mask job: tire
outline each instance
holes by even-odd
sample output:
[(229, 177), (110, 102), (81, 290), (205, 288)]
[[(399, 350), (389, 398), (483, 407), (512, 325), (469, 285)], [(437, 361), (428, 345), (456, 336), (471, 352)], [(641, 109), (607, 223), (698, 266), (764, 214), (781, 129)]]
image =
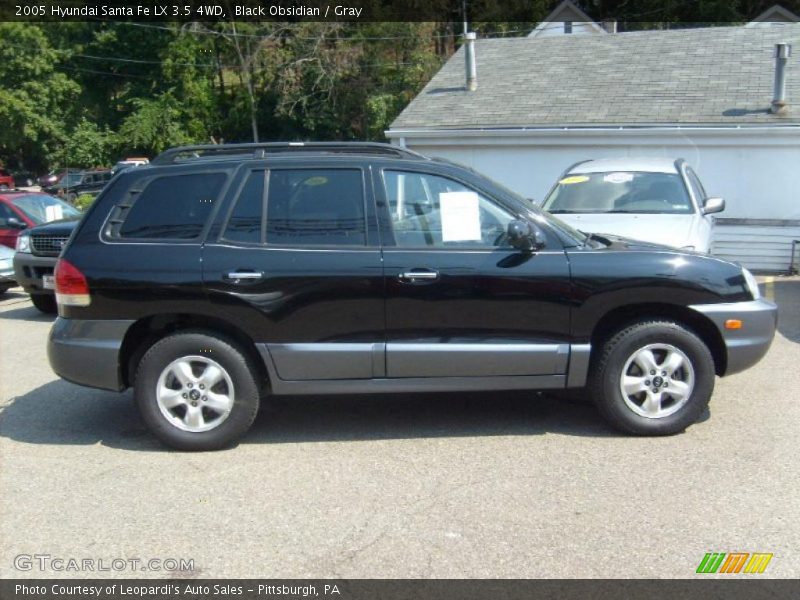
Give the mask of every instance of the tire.
[[(695, 333), (679, 324), (671, 321), (649, 320), (631, 324), (610, 337), (601, 348), (599, 357), (591, 370), (589, 390), (602, 415), (615, 428), (626, 433), (655, 436), (676, 434), (697, 421), (707, 406), (714, 388), (715, 372), (713, 357), (707, 347)], [(629, 393), (622, 391), (625, 384)]]
[(232, 445), (249, 429), (259, 408), (260, 390), (259, 372), (252, 360), (235, 342), (214, 333), (202, 331), (186, 331), (167, 336), (156, 343), (143, 355), (136, 372), (134, 390), (135, 399), (142, 417), (151, 432), (164, 444), (180, 450), (196, 451), (221, 449)]
[(57, 303), (54, 295), (50, 294), (31, 294), (31, 300), (34, 306), (41, 312), (47, 314), (57, 314)]

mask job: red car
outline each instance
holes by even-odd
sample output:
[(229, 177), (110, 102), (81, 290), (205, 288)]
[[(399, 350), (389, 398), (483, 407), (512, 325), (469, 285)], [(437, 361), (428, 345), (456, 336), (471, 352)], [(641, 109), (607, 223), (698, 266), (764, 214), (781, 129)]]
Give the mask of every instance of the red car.
[(0, 192), (0, 245), (15, 249), (17, 238), (23, 229), (48, 222), (68, 218), (76, 218), (81, 214), (77, 209), (63, 201), (50, 195), (33, 192), (7, 192)]
[(0, 191), (11, 189), (15, 187), (14, 179), (11, 173), (7, 169), (0, 168)]

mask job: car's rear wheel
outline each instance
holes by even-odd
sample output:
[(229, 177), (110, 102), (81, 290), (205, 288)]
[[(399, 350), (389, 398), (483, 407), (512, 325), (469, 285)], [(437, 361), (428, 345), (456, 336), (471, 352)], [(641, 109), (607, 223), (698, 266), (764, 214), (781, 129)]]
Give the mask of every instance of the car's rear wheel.
[(53, 294), (31, 294), (31, 300), (34, 306), (40, 311), (47, 314), (53, 314), (57, 313), (57, 305), (55, 297)]
[(168, 445), (181, 450), (214, 450), (229, 446), (241, 437), (251, 426), (259, 407), (259, 372), (250, 358), (235, 342), (213, 333), (200, 331), (188, 331), (171, 335), (160, 340), (149, 349), (139, 364), (135, 379), (135, 398), (144, 421), (155, 436)]
[(592, 371), (590, 387), (594, 399), (600, 411), (612, 426), (623, 431), (640, 435), (669, 435), (683, 430), (697, 420), (705, 409), (713, 392), (715, 372), (713, 358), (708, 348), (698, 336), (678, 323), (667, 321), (641, 321), (623, 328), (605, 342)]

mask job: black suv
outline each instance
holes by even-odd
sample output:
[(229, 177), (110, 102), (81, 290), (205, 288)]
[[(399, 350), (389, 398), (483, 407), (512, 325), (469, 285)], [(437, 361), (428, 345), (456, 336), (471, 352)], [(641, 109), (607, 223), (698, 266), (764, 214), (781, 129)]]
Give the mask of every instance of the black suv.
[(226, 447), (248, 430), (264, 395), (485, 390), (586, 388), (612, 426), (634, 434), (662, 435), (678, 432), (693, 423), (709, 403), (716, 377), (746, 369), (765, 356), (778, 320), (775, 305), (761, 298), (754, 277), (740, 266), (704, 255), (616, 237), (578, 232), (501, 186), (462, 166), (383, 144), (275, 143), (177, 148), (164, 153), (147, 166), (119, 173), (108, 185), (74, 231), (56, 266), (55, 281), (59, 314), (49, 338), (49, 362), (59, 375), (78, 384), (120, 391), (132, 385), (144, 421), (158, 438), (175, 448), (199, 450)]

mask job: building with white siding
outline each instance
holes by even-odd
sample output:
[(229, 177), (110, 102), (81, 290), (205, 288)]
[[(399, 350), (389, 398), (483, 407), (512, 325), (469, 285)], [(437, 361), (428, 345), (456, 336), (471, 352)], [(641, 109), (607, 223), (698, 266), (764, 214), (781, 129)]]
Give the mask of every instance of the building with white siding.
[(528, 34), (529, 38), (565, 35), (602, 35), (607, 33), (605, 28), (592, 20), (589, 16), (570, 0), (564, 0), (559, 4)]
[[(684, 157), (700, 175), (710, 195), (724, 197), (728, 207), (718, 218), (713, 253), (761, 271), (788, 271), (793, 243), (800, 235), (800, 23), (774, 27), (726, 27), (595, 35), (480, 40), (476, 42), (477, 90), (465, 89), (464, 49), (459, 50), (392, 124), (386, 134), (393, 143), (467, 164), (531, 198), (542, 199), (561, 172), (575, 162), (589, 158), (632, 156)], [(786, 61), (785, 110), (772, 112), (777, 42), (794, 45), (794, 54)]]

